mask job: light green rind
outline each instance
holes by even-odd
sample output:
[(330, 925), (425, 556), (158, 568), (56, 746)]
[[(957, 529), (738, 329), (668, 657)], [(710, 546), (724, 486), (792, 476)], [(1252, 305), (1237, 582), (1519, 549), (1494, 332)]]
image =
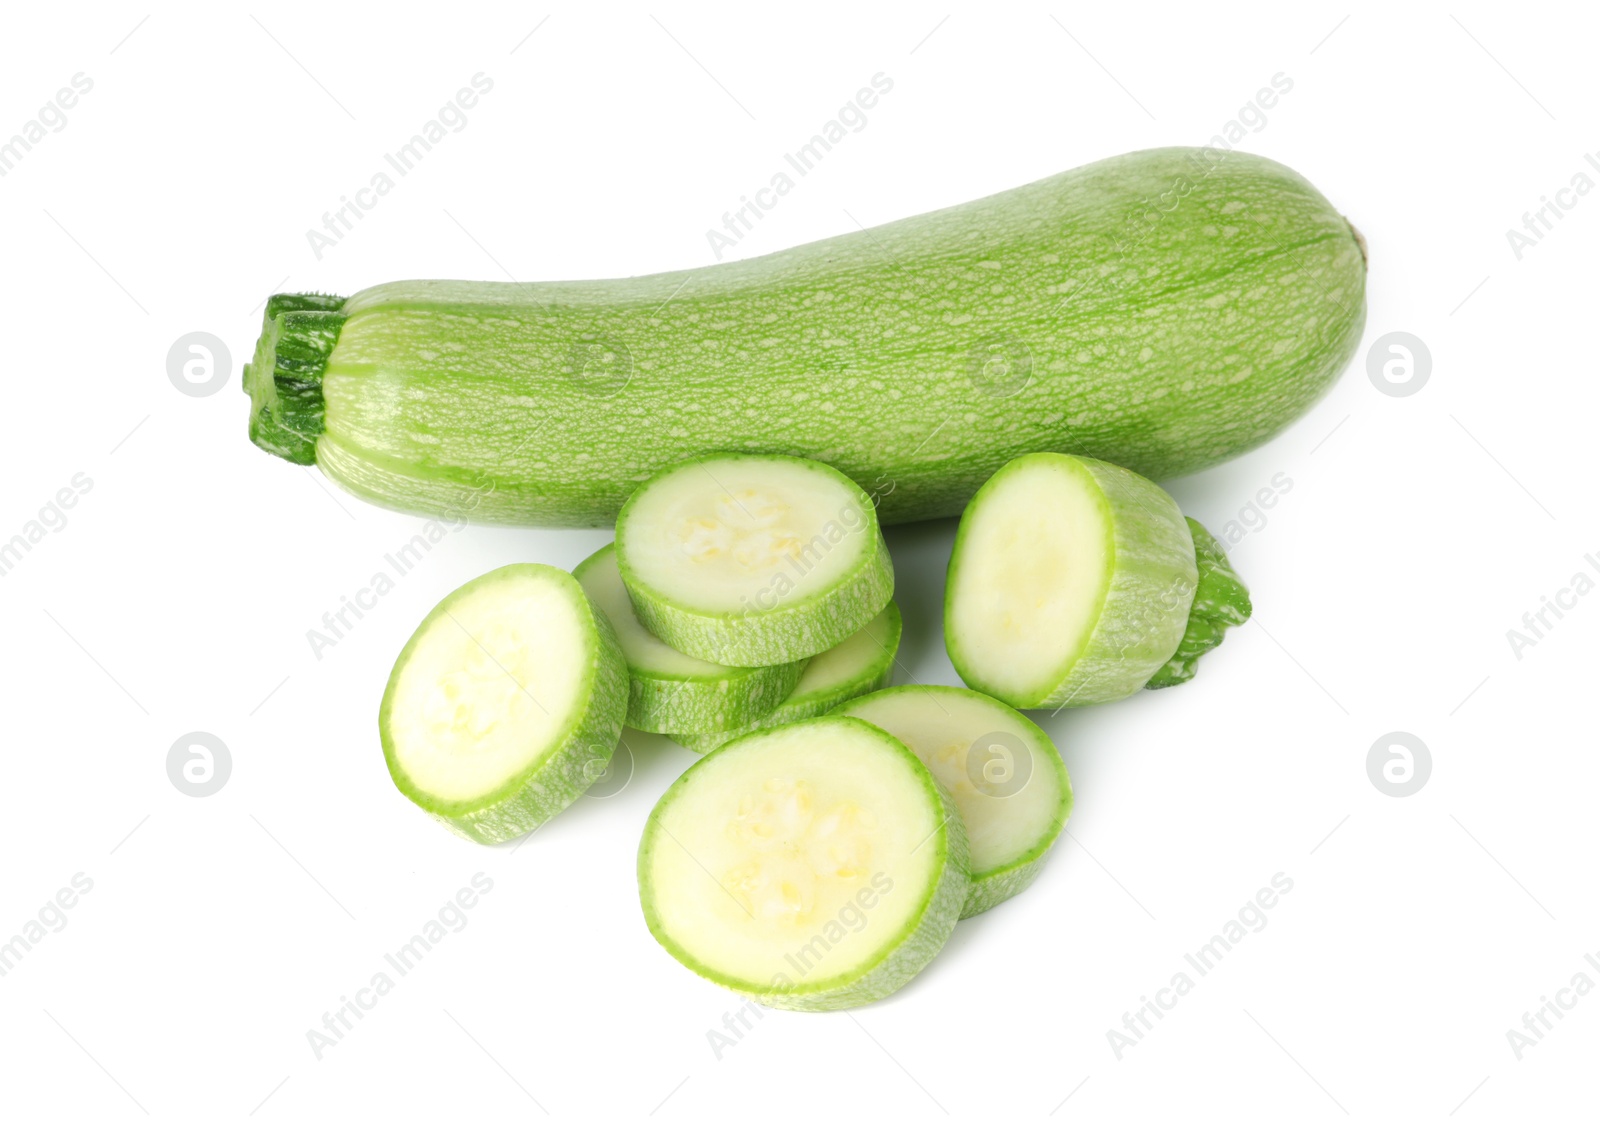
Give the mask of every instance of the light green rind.
[[(752, 729), (771, 712), (773, 701), (781, 705), (786, 687), (791, 689), (803, 670), (804, 660), (788, 664), (732, 670), (756, 674), (732, 680), (677, 680), (656, 678), (630, 671), (630, 695), (628, 725), (642, 731), (670, 736), (685, 728), (741, 725)], [(752, 720), (741, 724), (736, 719)]]
[[(750, 731), (739, 731), (722, 733), (716, 732), (705, 734), (684, 734), (674, 733), (667, 736), (680, 745), (700, 755), (707, 755), (727, 744), (733, 738), (740, 737)], [(815, 717), (813, 714), (801, 717)]]
[[(723, 733), (697, 734), (671, 734), (667, 736), (680, 745), (693, 752), (703, 756), (712, 753), (733, 739), (751, 731), (741, 731), (739, 732), (726, 732), (730, 737), (723, 737)], [(801, 717), (815, 717), (814, 714)]]
[(1197, 583), (1195, 550), (1189, 528), (1175, 501), (1160, 486), (1129, 470), (1094, 459), (1050, 453), (1036, 453), (1013, 460), (980, 489), (967, 508), (966, 515), (976, 514), (989, 492), (1012, 471), (1041, 462), (1056, 461), (1086, 472), (1100, 492), (1099, 505), (1110, 514), (1112, 571), (1087, 641), (1048, 680), (1021, 694), (1010, 694), (986, 680), (970, 663), (951, 628), (951, 610), (968, 528), (965, 514), (957, 533), (947, 573), (945, 632), (946, 650), (964, 683), (1018, 709), (1089, 705), (1121, 699), (1137, 691), (1175, 652), (1183, 638)]
[[(926, 966), (944, 946), (959, 919), (969, 890), (967, 833), (952, 798), (906, 746), (881, 729), (861, 720), (825, 716), (788, 725), (817, 728), (820, 736), (828, 725), (843, 722), (870, 729), (918, 769), (938, 818), (937, 827), (915, 851), (932, 853), (939, 862), (938, 878), (899, 935), (855, 969), (821, 983), (798, 988), (781, 973), (766, 985), (728, 978), (704, 966), (677, 944), (662, 926), (654, 907), (657, 896), (649, 881), (649, 867), (662, 826), (659, 817), (704, 768), (740, 745), (737, 741), (694, 763), (666, 792), (651, 813), (640, 847), (637, 870), (642, 908), (650, 933), (674, 958), (701, 977), (766, 1006), (796, 1011), (818, 1012), (855, 1008), (876, 1001), (899, 989)], [(764, 728), (738, 741), (770, 732)]]
[[(644, 732), (666, 734), (676, 732), (741, 728), (751, 729), (791, 695), (807, 663), (803, 660), (764, 667), (730, 667), (684, 657), (684, 668), (715, 669), (691, 674), (661, 670), (629, 654), (625, 634), (618, 630), (630, 682), (627, 725)], [(607, 567), (607, 558), (614, 558), (614, 546), (608, 545), (575, 567), (572, 574), (582, 584), (590, 571)], [(599, 594), (591, 591), (590, 596), (607, 616), (614, 615)], [(631, 609), (614, 614), (633, 615)]]
[(961, 919), (971, 918), (989, 910), (1026, 890), (1037, 878), (1043, 869), (1048, 849), (1027, 862), (1000, 872), (992, 872), (980, 880), (975, 880), (971, 891), (961, 913)]
[(1357, 235), (1335, 207), (1294, 170), (1250, 153), (1172, 147), (1117, 156), (970, 203), (752, 259), (631, 279), (545, 283), (399, 282), (361, 291), (341, 308), (347, 318), (322, 380), (327, 413), (315, 460), (329, 476), (365, 499), (400, 510), (527, 525), (606, 526), (638, 482), (665, 464), (717, 449), (802, 455), (827, 461), (879, 496), (885, 524), (955, 514), (986, 479), (1015, 455), (1048, 449), (1094, 455), (1161, 480), (1195, 471), (1259, 446), (1324, 395), (1359, 344), (1365, 316), (1365, 257)]
[(960, 916), (964, 919), (980, 914), (1024, 891), (1041, 873), (1046, 858), (1063, 830), (1072, 810), (1074, 797), (1065, 764), (1052, 740), (1043, 730), (1025, 716), (990, 696), (969, 689), (944, 686), (903, 685), (872, 692), (837, 706), (831, 714), (856, 718), (861, 707), (883, 697), (926, 694), (971, 696), (986, 699), (993, 706), (1013, 716), (1012, 724), (1027, 737), (1031, 747), (1041, 755), (1033, 769), (1057, 775), (1061, 801), (1052, 824), (1029, 849), (1008, 861), (980, 872), (970, 872), (970, 888)]
[[(499, 843), (531, 832), (575, 801), (603, 775), (620, 737), (628, 702), (628, 676), (620, 647), (608, 621), (572, 576), (547, 564), (514, 564), (491, 571), (451, 592), (425, 617), (396, 660), (380, 706), (379, 725), (382, 746), (392, 781), (404, 796), (457, 833), (481, 844)], [(519, 572), (557, 576), (570, 586), (574, 603), (586, 613), (591, 628), (579, 703), (562, 738), (550, 746), (548, 753), (492, 792), (464, 801), (446, 802), (417, 788), (399, 767), (390, 735), (389, 718), (397, 680), (419, 639), (434, 620), (448, 615), (452, 603), (467, 593)]]
[[(658, 479), (674, 473), (682, 464), (666, 467), (637, 489), (618, 515), (616, 544), (619, 567), (640, 621), (663, 642), (686, 654), (725, 665), (766, 666), (806, 659), (826, 651), (860, 629), (888, 604), (894, 589), (893, 566), (869, 496), (839, 472), (816, 460), (795, 460), (837, 478), (854, 496), (871, 543), (849, 571), (826, 589), (795, 599), (779, 596), (774, 607), (765, 610), (752, 605), (738, 612), (710, 612), (689, 607), (641, 581), (628, 562), (629, 510)], [(711, 453), (704, 461), (740, 456), (736, 453)]]
[(705, 755), (753, 730), (779, 726), (825, 714), (839, 704), (884, 687), (890, 681), (902, 631), (902, 618), (897, 606), (892, 600), (878, 617), (835, 648), (848, 648), (857, 635), (872, 634), (880, 652), (869, 656), (870, 663), (840, 679), (823, 686), (808, 686), (808, 676), (816, 667), (808, 666), (793, 693), (772, 712), (757, 722), (741, 729), (706, 733), (673, 733), (668, 736), (692, 751)]

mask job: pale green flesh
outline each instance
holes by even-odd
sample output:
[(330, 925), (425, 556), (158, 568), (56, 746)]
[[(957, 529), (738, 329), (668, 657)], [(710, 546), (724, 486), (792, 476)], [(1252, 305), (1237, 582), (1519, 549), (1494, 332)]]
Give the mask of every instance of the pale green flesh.
[(886, 678), (890, 674), (899, 641), (901, 618), (897, 607), (892, 602), (869, 623), (844, 641), (811, 660), (789, 699), (795, 702), (826, 698), (864, 679)]
[(840, 703), (885, 686), (892, 675), (901, 635), (901, 617), (897, 606), (891, 601), (884, 611), (851, 637), (808, 662), (793, 692), (773, 713), (742, 729), (705, 733), (672, 734), (674, 740), (697, 753), (708, 754), (750, 730), (785, 724), (824, 714)]
[(805, 663), (799, 661), (762, 668), (724, 666), (688, 656), (664, 644), (639, 622), (618, 569), (614, 546), (607, 546), (581, 563), (572, 572), (610, 622), (616, 632), (631, 678), (628, 725), (647, 732), (666, 733), (697, 726), (733, 728), (752, 726), (782, 703), (795, 687)]
[[(630, 573), (639, 585), (690, 611), (713, 614), (760, 612), (765, 594), (776, 600), (802, 600), (836, 584), (873, 551), (870, 517), (862, 513), (855, 485), (811, 463), (779, 458), (738, 457), (697, 459), (657, 478), (630, 500), (626, 521), (619, 523)], [(773, 579), (780, 577), (786, 582), (781, 593)]]
[(842, 704), (834, 714), (862, 718), (904, 741), (953, 797), (968, 832), (972, 887), (961, 917), (979, 914), (1023, 890), (1035, 878), (1044, 857), (1061, 832), (1073, 802), (1067, 771), (1053, 743), (1036, 725), (1011, 708), (981, 693), (953, 687), (907, 685), (882, 690)]
[(1096, 460), (1040, 452), (1012, 461), (978, 492), (962, 517), (950, 561), (945, 598), (945, 641), (952, 662), (964, 683), (1018, 709), (1114, 701), (1138, 691), (1172, 656), (1182, 639), (1197, 580), (1193, 540), (1178, 505), (1158, 486), (1129, 471)]
[(415, 632), (395, 664), (380, 710), (380, 735), (391, 775), (399, 789), (418, 805), (471, 838), (490, 843), (525, 833), (571, 802), (604, 772), (621, 730), (627, 702), (626, 670), (614, 633), (570, 575), (546, 565), (513, 565), (491, 572), (448, 595)]
[(721, 985), (781, 1008), (813, 1010), (854, 1007), (893, 992), (925, 965), (949, 937), (967, 894), (966, 845), (959, 815), (920, 762), (897, 740), (856, 720), (821, 718), (748, 735), (693, 765), (658, 803), (646, 827), (638, 862), (641, 900), (647, 923), (658, 941), (688, 968)]
[(725, 664), (763, 666), (807, 659), (834, 646), (871, 620), (889, 600), (893, 586), (892, 567), (869, 499), (855, 484), (824, 464), (790, 457), (711, 454), (662, 471), (636, 490), (617, 519), (616, 562), (640, 623), (668, 645), (690, 655)]
[(974, 202), (750, 260), (632, 279), (550, 283), (402, 282), (357, 293), (322, 381), (327, 416), (316, 454), (323, 471), (359, 496), (402, 510), (535, 525), (607, 525), (638, 483), (664, 465), (710, 450), (800, 454), (832, 464), (877, 496), (884, 523), (955, 514), (993, 471), (1018, 454), (1050, 450), (1087, 453), (1162, 479), (1201, 469), (1256, 446), (1296, 419), (1327, 390), (1359, 342), (1364, 318), (1365, 257), (1347, 221), (1293, 170), (1249, 154), (1167, 148), (1112, 158)]
[(574, 569), (573, 574), (612, 623), (631, 669), (665, 677), (692, 678), (716, 677), (721, 678), (737, 673), (738, 669), (688, 656), (671, 648), (653, 635), (638, 621), (616, 564), (615, 549), (613, 544), (597, 552)]

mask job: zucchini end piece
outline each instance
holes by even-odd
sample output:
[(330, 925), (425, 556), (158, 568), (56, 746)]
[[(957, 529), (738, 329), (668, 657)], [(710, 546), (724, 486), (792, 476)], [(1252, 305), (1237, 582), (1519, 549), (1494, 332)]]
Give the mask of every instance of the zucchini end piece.
[(1196, 520), (1186, 517), (1195, 545), (1198, 576), (1194, 598), (1182, 641), (1174, 654), (1145, 685), (1149, 689), (1161, 689), (1186, 682), (1196, 676), (1199, 659), (1221, 644), (1227, 629), (1246, 623), (1253, 611), (1248, 589), (1229, 561), (1220, 543)]
[(252, 361), (244, 366), (242, 385), (251, 399), (250, 440), (264, 450), (299, 465), (315, 464), (316, 437), (323, 431), (324, 405), (321, 383), (328, 361), (347, 316), (339, 312), (346, 300), (340, 296), (312, 294), (277, 294), (267, 300), (262, 331)]

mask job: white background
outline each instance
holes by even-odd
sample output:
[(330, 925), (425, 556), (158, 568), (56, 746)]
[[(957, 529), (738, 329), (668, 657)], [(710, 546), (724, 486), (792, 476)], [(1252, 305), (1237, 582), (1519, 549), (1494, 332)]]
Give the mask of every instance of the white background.
[[(1600, 552), (1591, 500), (1597, 193), (1518, 261), (1504, 233), (1571, 179), (1600, 140), (1592, 88), (1595, 21), (1577, 7), (1080, 6), (876, 11), (857, 4), (594, 10), (288, 3), (262, 9), (14, 6), (0, 38), (0, 136), (19, 128), (78, 71), (94, 88), (1, 182), (5, 442), (0, 541), (82, 471), (94, 487), (0, 584), (8, 771), (0, 830), (0, 938), (19, 930), (77, 872), (94, 888), (0, 983), (0, 1118), (13, 1125), (632, 1125), (996, 1123), (1479, 1126), (1592, 1117), (1600, 994), (1590, 995), (1519, 1061), (1505, 1036), (1600, 950), (1593, 710), (1598, 597), (1587, 597), (1519, 660), (1505, 634)], [(1187, 510), (1218, 531), (1280, 472), (1294, 485), (1232, 551), (1258, 610), (1188, 686), (1041, 720), (1064, 751), (1078, 796), (1069, 834), (1026, 895), (960, 927), (941, 957), (899, 995), (852, 1015), (768, 1014), (718, 1060), (706, 1037), (740, 1001), (677, 967), (644, 929), (632, 864), (647, 809), (692, 756), (666, 741), (627, 733), (637, 770), (617, 797), (582, 800), (513, 854), (458, 841), (406, 803), (387, 781), (373, 720), (392, 658), (425, 611), (462, 580), (514, 559), (575, 565), (606, 533), (473, 528), (451, 537), (319, 661), (305, 634), (420, 527), (250, 446), (237, 378), (271, 290), (351, 291), (393, 278), (602, 278), (712, 263), (705, 234), (879, 71), (895, 88), (738, 249), (753, 255), (970, 199), (1130, 149), (1206, 142), (1280, 71), (1294, 86), (1243, 145), (1296, 167), (1353, 219), (1371, 245), (1367, 336), (1344, 379), (1307, 417), (1259, 451), (1169, 486)], [(422, 165), (319, 262), (304, 235), (480, 70), (495, 87)], [(319, 1061), (305, 1037), (477, 871), (495, 883), (472, 917)], [(937, 614), (952, 521), (891, 531), (906, 625), (902, 660), (917, 681), (953, 682)], [(1278, 871), (1295, 882), (1270, 919), (1119, 1061), (1106, 1036)], [(171, 343), (201, 329), (230, 344), (233, 375), (217, 396), (184, 396), (165, 372)], [(167, 780), (167, 748), (197, 729), (228, 744), (233, 775), (214, 797), (185, 797)], [(1369, 344), (1396, 329), (1428, 343), (1433, 375), (1415, 396), (1386, 396), (1366, 375)], [(1373, 740), (1398, 729), (1427, 743), (1433, 775), (1413, 797), (1386, 797), (1365, 770)]]

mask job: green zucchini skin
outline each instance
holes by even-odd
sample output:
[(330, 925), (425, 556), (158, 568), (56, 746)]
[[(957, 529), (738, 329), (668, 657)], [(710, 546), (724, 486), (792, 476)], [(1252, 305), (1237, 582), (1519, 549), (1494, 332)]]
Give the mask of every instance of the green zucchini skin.
[[(662, 466), (710, 451), (803, 455), (834, 465), (875, 495), (885, 524), (954, 515), (996, 469), (1020, 454), (1049, 450), (1096, 457), (1160, 480), (1200, 470), (1260, 445), (1303, 414), (1331, 386), (1359, 343), (1365, 316), (1365, 249), (1352, 227), (1311, 184), (1287, 167), (1248, 153), (1171, 147), (1114, 157), (976, 201), (749, 260), (625, 280), (545, 283), (400, 282), (359, 292), (337, 309), (344, 321), (322, 369), (295, 354), (286, 391), (309, 403), (320, 381), (321, 402), (280, 429), (253, 424), (266, 449), (296, 462), (314, 462), (355, 495), (398, 510), (512, 524), (591, 526), (609, 525), (636, 484)], [(275, 421), (270, 345), (245, 376), (259, 417)]]
[[(669, 734), (680, 730), (707, 731), (754, 729), (790, 696), (807, 663), (802, 659), (786, 664), (759, 668), (723, 666), (720, 671), (691, 675), (653, 670), (645, 663), (635, 661), (623, 647), (630, 685), (626, 725), (645, 732)], [(590, 570), (616, 567), (605, 560), (615, 555), (614, 545), (607, 545), (572, 569), (573, 576), (588, 589), (585, 579)], [(609, 611), (601, 599), (591, 593), (591, 601), (605, 614)], [(625, 631), (617, 629), (619, 644), (625, 640)]]
[(801, 675), (802, 685), (770, 713), (759, 721), (741, 728), (714, 732), (671, 733), (667, 736), (695, 753), (706, 755), (750, 731), (784, 725), (830, 713), (838, 705), (886, 687), (891, 679), (902, 634), (902, 618), (897, 605), (892, 600), (885, 608), (886, 620), (883, 637), (877, 641), (882, 653), (874, 662), (847, 681), (807, 692), (803, 690), (805, 675)]
[(803, 661), (763, 668), (735, 668), (732, 678), (682, 679), (658, 676), (630, 667), (630, 695), (627, 725), (646, 732), (670, 735), (682, 728), (732, 725), (753, 728), (784, 700), (786, 689), (791, 690), (805, 667)]

